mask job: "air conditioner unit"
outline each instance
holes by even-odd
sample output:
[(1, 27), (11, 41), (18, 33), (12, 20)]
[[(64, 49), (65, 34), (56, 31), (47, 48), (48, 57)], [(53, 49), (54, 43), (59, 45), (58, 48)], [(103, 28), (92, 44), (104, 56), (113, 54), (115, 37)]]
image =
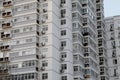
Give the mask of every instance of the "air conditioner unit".
[(45, 23), (47, 21), (43, 20), (42, 19), (42, 23)]
[(46, 13), (47, 11), (47, 9), (43, 9), (43, 13)]
[(41, 42), (41, 46), (45, 46), (45, 42)]
[(60, 46), (60, 50), (64, 50), (64, 49), (63, 45), (61, 48)]
[(41, 67), (41, 71), (45, 71), (45, 67)]
[(61, 63), (62, 62), (66, 60), (63, 58), (60, 59)]
[(63, 4), (60, 4), (60, 7), (63, 7)]
[(41, 58), (45, 58), (47, 56), (45, 54), (41, 54)]
[(64, 71), (62, 68), (60, 71), (61, 74), (65, 72)]
[(41, 34), (45, 34), (45, 31), (43, 30), (42, 29)]

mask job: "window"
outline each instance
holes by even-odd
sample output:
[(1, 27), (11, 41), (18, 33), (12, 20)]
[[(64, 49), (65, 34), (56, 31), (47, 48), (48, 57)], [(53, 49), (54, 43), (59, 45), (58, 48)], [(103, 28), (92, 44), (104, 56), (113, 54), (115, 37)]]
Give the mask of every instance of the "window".
[(43, 25), (42, 31), (43, 30), (44, 31), (48, 31), (48, 25)]
[(18, 64), (14, 64), (10, 67), (13, 68), (18, 68)]
[(66, 2), (66, 0), (61, 0), (61, 4), (65, 4)]
[(66, 30), (62, 30), (61, 32), (61, 36), (67, 35), (66, 34)]
[(74, 80), (79, 80), (79, 78), (74, 78)]
[(20, 44), (20, 41), (18, 40), (17, 39), (16, 44)]
[(66, 52), (62, 52), (64, 53), (61, 53), (61, 58), (66, 58), (67, 56)]
[(90, 50), (88, 48), (84, 48), (84, 52), (88, 52)]
[(104, 76), (103, 77), (102, 75), (101, 80), (106, 80)]
[(110, 31), (113, 31), (114, 25), (115, 24), (110, 24)]
[(44, 20), (48, 19), (48, 14), (44, 14), (43, 17), (43, 19), (46, 19)]
[(67, 9), (63, 9), (62, 11), (61, 9), (61, 18), (65, 18), (66, 10)]
[(67, 76), (62, 76), (62, 79), (60, 80), (67, 80)]
[(77, 13), (72, 13), (72, 18), (76, 18), (77, 17)]
[(73, 29), (77, 28), (77, 24), (76, 23), (72, 23)]
[(42, 41), (44, 42), (48, 42), (48, 36), (44, 36), (46, 37), (42, 37)]
[(114, 49), (116, 47), (115, 42), (116, 41), (112, 41), (111, 44)]
[(16, 29), (11, 31), (13, 32), (11, 33), (19, 33), (20, 31), (20, 29)]
[(72, 8), (76, 8), (77, 7), (76, 3), (72, 3)]
[(42, 67), (47, 67), (48, 65), (47, 61), (42, 61)]
[(102, 30), (98, 30), (98, 37), (102, 37)]
[(114, 49), (112, 52), (112, 57), (116, 57), (116, 51)]
[(48, 79), (48, 73), (43, 73), (42, 75), (42, 79)]
[(103, 40), (102, 39), (98, 39), (98, 46), (102, 46)]
[(117, 71), (118, 70), (114, 69), (114, 76), (117, 76)]
[(103, 62), (104, 61), (103, 57), (100, 57), (100, 62)]
[(79, 71), (79, 67), (78, 66), (74, 66), (74, 71)]
[(62, 41), (61, 43), (61, 47), (65, 47), (66, 45), (66, 41)]
[(117, 59), (113, 59), (113, 64), (117, 64)]
[(32, 42), (32, 41), (31, 37), (30, 39), (26, 39), (26, 43), (28, 43)]
[(66, 20), (64, 19), (65, 20), (61, 20), (61, 25), (62, 25), (66, 24)]
[(99, 48), (99, 52), (102, 53), (103, 52), (103, 48)]
[(73, 58), (73, 60), (78, 60), (79, 59), (77, 55), (74, 55)]
[(67, 69), (67, 64), (62, 64), (62, 68), (63, 70)]

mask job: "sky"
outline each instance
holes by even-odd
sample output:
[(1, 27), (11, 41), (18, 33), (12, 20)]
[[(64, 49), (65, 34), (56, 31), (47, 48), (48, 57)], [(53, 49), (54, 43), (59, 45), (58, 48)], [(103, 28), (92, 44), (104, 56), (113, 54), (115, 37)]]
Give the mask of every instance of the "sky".
[(105, 17), (111, 16), (120, 15), (120, 0), (104, 0), (104, 5)]

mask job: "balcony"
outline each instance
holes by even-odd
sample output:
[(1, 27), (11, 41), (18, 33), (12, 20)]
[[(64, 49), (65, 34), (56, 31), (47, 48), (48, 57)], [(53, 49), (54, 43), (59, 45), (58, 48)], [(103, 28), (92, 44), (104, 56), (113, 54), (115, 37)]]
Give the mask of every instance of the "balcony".
[(88, 46), (88, 43), (85, 43), (82, 45), (87, 46)]
[(40, 58), (39, 55), (35, 54), (31, 54), (31, 55), (19, 56), (17, 57), (11, 56), (10, 61), (15, 61), (28, 60), (38, 60)]
[(85, 74), (87, 75), (84, 75), (85, 80), (86, 78), (90, 78), (91, 76), (89, 74)]
[(10, 28), (12, 27), (11, 24), (12, 23), (3, 23), (2, 26), (3, 29)]
[(83, 72), (79, 71), (74, 71), (74, 76), (83, 78)]
[(12, 12), (4, 12), (3, 14), (2, 12), (2, 17), (5, 18), (13, 17), (12, 16)]
[(96, 3), (100, 3), (100, 0), (96, 0)]
[(39, 68), (34, 66), (33, 67), (29, 67), (19, 68), (12, 68), (10, 71), (11, 74), (16, 74), (27, 73), (38, 72), (39, 70)]
[(9, 73), (8, 74), (8, 69), (2, 69), (4, 70), (0, 70), (0, 75), (8, 75)]
[(83, 36), (87, 36), (91, 34), (89, 32), (85, 32), (84, 31)]
[(11, 39), (11, 34), (2, 34), (1, 32), (1, 38), (2, 40)]
[(7, 57), (3, 57), (5, 58), (0, 58), (0, 63), (8, 63), (9, 62), (9, 58)]
[(3, 51), (7, 51), (11, 50), (11, 47), (8, 45), (4, 45), (6, 46), (0, 46), (0, 50)]
[(7, 1), (9, 2), (3, 2), (3, 7), (11, 7), (12, 5), (12, 1)]

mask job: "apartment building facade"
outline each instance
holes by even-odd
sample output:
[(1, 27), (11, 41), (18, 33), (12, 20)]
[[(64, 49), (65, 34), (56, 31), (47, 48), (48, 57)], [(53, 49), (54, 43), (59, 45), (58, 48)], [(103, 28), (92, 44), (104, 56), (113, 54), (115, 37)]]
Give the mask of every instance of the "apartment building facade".
[[(74, 72), (74, 80), (98, 80), (98, 63), (97, 54), (97, 50), (96, 45), (97, 47), (96, 40), (97, 40), (96, 37), (97, 30), (96, 29), (96, 20), (95, 22), (96, 16), (96, 7), (95, 3), (96, 5), (96, 0), (73, 0), (72, 3), (72, 18), (73, 24), (72, 22), (73, 38), (73, 56)], [(80, 73), (81, 71), (81, 75)]]
[(97, 18), (96, 16), (97, 24), (97, 35), (98, 41), (97, 39), (98, 47), (97, 45), (98, 50), (99, 60), (99, 80), (109, 80), (108, 69), (108, 65), (107, 61), (108, 55), (107, 57), (106, 43), (106, 36), (107, 38), (105, 30), (106, 27), (104, 17), (104, 13), (103, 0), (96, 0), (96, 12)]
[(119, 16), (108, 17), (105, 19), (106, 25), (106, 31), (107, 35), (106, 33), (107, 39), (107, 47), (108, 61), (108, 65), (109, 75), (110, 79), (108, 80), (119, 80), (120, 78), (120, 72), (119, 57), (120, 55), (119, 54), (120, 46), (119, 48), (120, 44), (120, 40), (119, 42), (120, 36), (120, 16), (118, 15)]
[[(99, 80), (99, 60), (98, 56), (97, 39), (96, 33), (97, 35), (97, 25), (98, 25), (96, 21), (97, 18), (96, 13), (96, 8), (97, 4), (99, 4), (98, 0), (0, 0), (0, 32), (1, 36), (0, 41), (0, 80)], [(106, 79), (102, 79), (102, 77), (100, 80), (108, 80)], [(103, 6), (102, 3), (101, 6)]]

